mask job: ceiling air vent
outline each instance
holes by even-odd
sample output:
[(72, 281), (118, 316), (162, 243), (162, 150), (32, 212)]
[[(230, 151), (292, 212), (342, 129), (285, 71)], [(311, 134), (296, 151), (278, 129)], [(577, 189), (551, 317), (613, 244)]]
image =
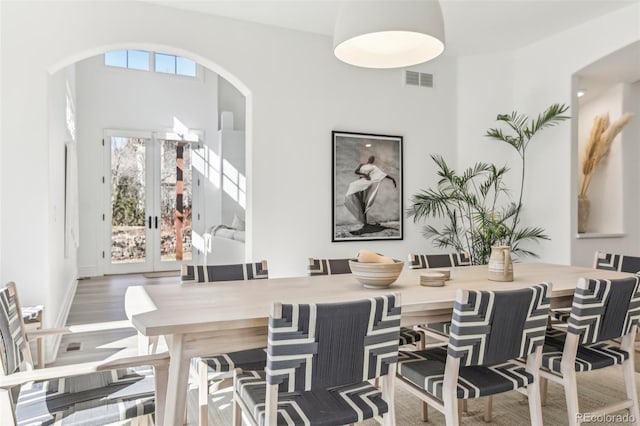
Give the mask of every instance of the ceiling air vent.
[(429, 87), (433, 87), (433, 74), (424, 73), (420, 72), (405, 70), (404, 82), (406, 86)]

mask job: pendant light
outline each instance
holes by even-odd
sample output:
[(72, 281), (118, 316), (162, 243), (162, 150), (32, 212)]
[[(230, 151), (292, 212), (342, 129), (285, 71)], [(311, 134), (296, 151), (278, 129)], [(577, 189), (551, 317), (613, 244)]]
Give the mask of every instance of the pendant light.
[(444, 24), (440, 6), (437, 0), (408, 1), (347, 1), (343, 2), (338, 12), (334, 33), (334, 53), (337, 58), (346, 63), (361, 67), (372, 68), (396, 68), (409, 66), (428, 61), (440, 55), (444, 50)]

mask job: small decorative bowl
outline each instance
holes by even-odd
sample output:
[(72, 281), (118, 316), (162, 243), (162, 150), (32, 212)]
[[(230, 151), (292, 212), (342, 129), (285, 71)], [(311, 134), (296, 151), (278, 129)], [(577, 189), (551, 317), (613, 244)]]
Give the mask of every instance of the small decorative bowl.
[(384, 288), (388, 287), (397, 280), (404, 266), (404, 262), (400, 260), (394, 259), (394, 263), (369, 263), (359, 262), (355, 259), (349, 259), (349, 266), (355, 278), (367, 288)]

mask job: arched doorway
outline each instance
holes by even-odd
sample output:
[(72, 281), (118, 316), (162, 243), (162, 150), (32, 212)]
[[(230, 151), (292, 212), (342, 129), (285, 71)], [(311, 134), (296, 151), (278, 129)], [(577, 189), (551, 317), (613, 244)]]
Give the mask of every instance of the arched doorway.
[[(223, 222), (220, 203), (224, 195), (221, 146), (218, 133), (221, 113), (225, 108), (218, 96), (220, 84), (211, 84), (215, 78), (224, 83), (225, 97), (232, 91), (244, 98), (243, 122), (244, 145), (250, 140), (250, 122), (244, 119), (250, 107), (250, 93), (242, 83), (216, 64), (191, 53), (165, 46), (135, 44), (112, 46), (93, 50), (59, 63), (50, 69), (52, 78), (61, 73), (71, 76), (76, 84), (65, 83), (72, 108), (68, 117), (77, 131), (80, 241), (77, 262), (80, 276), (93, 276), (108, 273), (141, 272), (177, 268), (175, 261), (201, 261), (206, 254), (204, 235), (211, 226)], [(186, 59), (197, 63), (198, 75), (188, 76), (157, 71), (153, 60), (159, 53), (163, 58)], [(105, 61), (104, 52), (142, 52), (152, 59), (144, 70), (132, 60), (133, 69), (126, 67), (110, 67)], [(116, 150), (128, 163), (129, 170), (136, 170), (137, 176), (124, 179), (113, 172), (123, 164), (114, 164)], [(177, 238), (178, 215), (183, 215), (182, 227), (183, 239)], [(177, 151), (181, 151), (182, 171), (177, 165)], [(182, 242), (182, 256), (178, 253), (176, 241)], [(154, 82), (142, 82), (144, 73)], [(245, 173), (244, 192), (250, 186)], [(179, 185), (183, 187), (182, 195), (176, 190)], [(115, 90), (116, 84), (122, 84), (122, 90)], [(180, 184), (176, 178), (178, 174), (183, 174)], [(171, 193), (168, 203), (164, 193)], [(142, 193), (146, 200), (137, 199)], [(176, 205), (182, 197), (182, 206)], [(251, 203), (247, 198), (245, 207)]]

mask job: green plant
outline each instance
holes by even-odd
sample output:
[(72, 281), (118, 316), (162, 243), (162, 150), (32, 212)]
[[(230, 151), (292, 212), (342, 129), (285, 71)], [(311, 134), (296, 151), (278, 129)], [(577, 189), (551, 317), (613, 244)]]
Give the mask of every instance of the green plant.
[(495, 128), (489, 129), (485, 136), (493, 140), (505, 142), (517, 151), (521, 159), (520, 189), (517, 203), (512, 200), (510, 192), (504, 183), (504, 178), (509, 169), (506, 165), (501, 167), (492, 164), (480, 162), (468, 168), (461, 175), (451, 168), (440, 155), (431, 155), (438, 168), (437, 174), (440, 178), (436, 187), (421, 191), (413, 196), (407, 214), (416, 222), (430, 218), (444, 218), (449, 221), (438, 228), (432, 225), (426, 225), (423, 230), (424, 237), (431, 239), (437, 247), (451, 247), (458, 251), (463, 251), (468, 253), (473, 264), (482, 264), (487, 263), (493, 245), (509, 245), (516, 256), (538, 256), (521, 245), (528, 241), (536, 241), (549, 238), (541, 227), (521, 227), (520, 222), (525, 176), (526, 152), (533, 137), (541, 130), (555, 125), (570, 117), (561, 115), (569, 109), (566, 105), (553, 104), (534, 119), (514, 111), (510, 114), (499, 114), (497, 120), (507, 126), (506, 130)]

